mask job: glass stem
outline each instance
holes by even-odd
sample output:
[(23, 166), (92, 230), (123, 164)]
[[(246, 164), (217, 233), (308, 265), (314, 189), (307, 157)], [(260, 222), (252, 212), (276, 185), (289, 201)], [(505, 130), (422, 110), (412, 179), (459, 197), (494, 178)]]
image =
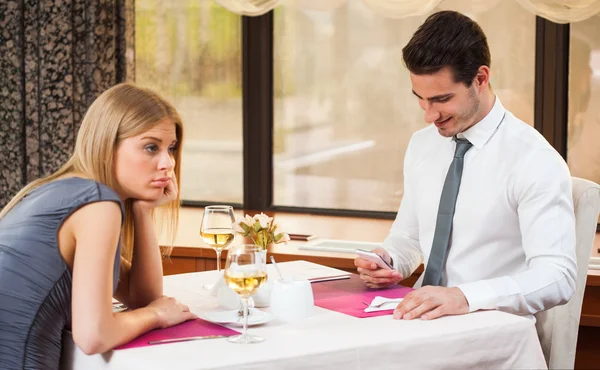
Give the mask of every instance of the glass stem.
[(215, 249), (217, 256), (217, 261), (216, 259), (217, 266), (217, 270), (219, 273), (221, 269), (220, 267), (220, 263), (221, 249)]
[(243, 306), (243, 318), (244, 320), (242, 337), (246, 337), (248, 320), (248, 298), (242, 298)]

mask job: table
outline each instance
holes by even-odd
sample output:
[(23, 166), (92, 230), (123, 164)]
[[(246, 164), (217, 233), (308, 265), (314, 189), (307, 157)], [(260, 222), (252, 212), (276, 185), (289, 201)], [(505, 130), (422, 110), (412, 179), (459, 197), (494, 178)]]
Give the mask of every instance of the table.
[[(388, 233), (393, 221), (389, 219), (374, 219), (355, 217), (345, 217), (283, 212), (267, 212), (270, 216), (274, 216), (281, 226), (281, 230), (293, 233), (314, 234), (321, 238), (355, 241), (382, 242)], [(203, 207), (183, 207), (180, 211), (179, 228), (173, 244), (172, 258), (163, 261), (163, 268), (166, 275), (211, 270), (216, 269), (216, 253), (201, 240), (198, 232), (203, 213)], [(287, 245), (278, 244), (269, 247), (269, 255), (273, 255), (277, 261), (305, 260), (349, 271), (355, 271), (354, 260), (355, 254), (302, 250), (298, 248), (305, 242), (292, 242)], [(600, 327), (600, 270), (589, 269), (581, 314), (581, 326), (593, 326)], [(412, 276), (400, 283), (410, 287), (415, 283), (423, 271), (423, 266), (419, 266)], [(600, 344), (600, 329), (589, 336), (595, 341), (589, 343), (592, 353)], [(600, 231), (596, 236), (592, 255), (600, 258)], [(170, 240), (165, 233), (159, 236), (160, 245), (171, 245)], [(259, 211), (238, 209), (235, 214), (242, 215), (246, 213), (253, 215)], [(226, 253), (222, 254), (222, 264), (223, 266)], [(592, 364), (598, 368), (598, 359)], [(242, 242), (238, 236), (235, 242)], [(166, 231), (160, 228), (156, 231)]]
[[(266, 338), (266, 342), (249, 345), (236, 345), (220, 339), (174, 343), (110, 352), (100, 355), (87, 356), (68, 339), (64, 344), (63, 369), (143, 369), (147, 370), (158, 369), (180, 370), (203, 369), (372, 369), (378, 370), (403, 368), (410, 369), (542, 369), (546, 367), (534, 324), (530, 319), (496, 311), (479, 312), (429, 321), (415, 320), (409, 321), (393, 320), (391, 316), (384, 316), (360, 319), (317, 307), (313, 316), (295, 323), (285, 323), (275, 320), (260, 326), (250, 327), (250, 331)], [(201, 317), (203, 313), (219, 309), (215, 298), (201, 288), (204, 284), (214, 282), (218, 276), (215, 271), (165, 276), (165, 294), (173, 296), (188, 305)], [(284, 274), (296, 273), (305, 275), (326, 267), (303, 261), (279, 263)]]

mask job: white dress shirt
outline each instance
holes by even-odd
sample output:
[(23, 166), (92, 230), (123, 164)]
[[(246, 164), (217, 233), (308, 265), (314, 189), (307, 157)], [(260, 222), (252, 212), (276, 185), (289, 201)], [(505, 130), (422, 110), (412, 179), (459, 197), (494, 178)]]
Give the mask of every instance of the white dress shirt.
[[(447, 259), (442, 278), (442, 285), (459, 287), (469, 303), (470, 310), (495, 309), (525, 315), (529, 315), (567, 302), (574, 292), (576, 282), (575, 223), (569, 170), (563, 159), (537, 131), (507, 111), (496, 96), (494, 106), (485, 118), (459, 135), (469, 140), (474, 146), (466, 153), (460, 188), (456, 204), (453, 227)], [(394, 267), (407, 277), (424, 261), (426, 267), (431, 250), (442, 187), (455, 150), (455, 140), (440, 135), (433, 124), (412, 135), (405, 155), (404, 174), (404, 194), (399, 211), (383, 246), (392, 256)]]

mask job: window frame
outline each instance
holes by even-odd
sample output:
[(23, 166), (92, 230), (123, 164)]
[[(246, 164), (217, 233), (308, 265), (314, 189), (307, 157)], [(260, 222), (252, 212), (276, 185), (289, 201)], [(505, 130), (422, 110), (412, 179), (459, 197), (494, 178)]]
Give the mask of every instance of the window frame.
[[(279, 211), (339, 216), (392, 219), (396, 216), (395, 212), (374, 211), (288, 206), (278, 206), (273, 203), (273, 165), (274, 91), (273, 81), (274, 69), (273, 55), (274, 51), (274, 13), (271, 11), (261, 16), (255, 17), (242, 16), (242, 62), (243, 140), (243, 204), (230, 203), (231, 206), (258, 211)], [(567, 155), (568, 94), (570, 24), (558, 24), (540, 17), (536, 17), (534, 111), (534, 126), (565, 159)], [(195, 207), (211, 205), (219, 202), (183, 200), (182, 205)]]

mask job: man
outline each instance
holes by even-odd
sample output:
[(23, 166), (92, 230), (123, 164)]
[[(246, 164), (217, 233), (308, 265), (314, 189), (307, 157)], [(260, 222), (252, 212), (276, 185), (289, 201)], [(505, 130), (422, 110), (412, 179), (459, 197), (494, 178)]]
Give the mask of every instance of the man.
[(395, 319), (429, 319), (481, 310), (495, 309), (527, 316), (567, 302), (574, 292), (576, 283), (575, 226), (569, 171), (563, 159), (535, 129), (521, 121), (504, 108), (490, 85), (490, 53), (484, 33), (474, 21), (458, 12), (442, 11), (429, 17), (403, 49), (403, 59), (410, 72), (413, 91), (430, 125), (414, 134), (406, 151), (404, 170), (404, 195), (397, 217), (382, 247), (373, 250), (393, 266), (394, 270), (377, 268), (376, 264), (357, 257), (355, 262), (361, 277), (369, 287), (384, 287), (398, 282), (407, 277), (425, 260), (423, 287), (409, 293), (394, 311)]

